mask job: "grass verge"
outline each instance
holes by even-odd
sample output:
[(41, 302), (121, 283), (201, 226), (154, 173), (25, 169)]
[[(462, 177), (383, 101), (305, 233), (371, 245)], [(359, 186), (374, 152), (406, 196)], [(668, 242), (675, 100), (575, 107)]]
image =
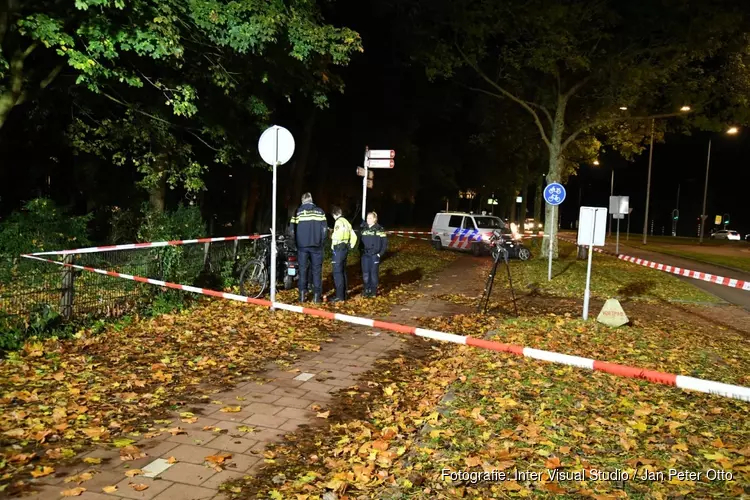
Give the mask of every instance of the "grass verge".
[[(674, 277), (667, 273), (632, 264), (607, 255), (595, 253), (592, 263), (591, 288), (592, 297), (603, 299), (614, 297), (648, 301), (669, 300), (720, 303), (720, 299)], [(511, 261), (511, 269), (514, 285), (522, 292), (544, 293), (559, 297), (582, 297), (585, 286), (587, 267), (587, 260), (576, 260), (575, 245), (560, 241), (559, 259), (553, 260), (552, 273), (553, 281), (547, 281), (548, 261), (538, 256), (527, 262)], [(508, 286), (504, 268), (499, 267), (496, 279)]]

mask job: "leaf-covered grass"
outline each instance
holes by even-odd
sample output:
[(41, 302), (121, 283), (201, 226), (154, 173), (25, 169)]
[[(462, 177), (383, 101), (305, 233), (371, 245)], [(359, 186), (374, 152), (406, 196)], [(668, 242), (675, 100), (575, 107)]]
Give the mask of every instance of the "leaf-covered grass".
[[(669, 300), (719, 303), (720, 299), (676, 278), (670, 274), (636, 265), (599, 253), (595, 253), (592, 260), (591, 297), (604, 299), (616, 297), (650, 301), (659, 300)], [(559, 297), (582, 297), (585, 288), (587, 260), (576, 260), (575, 245), (560, 241), (560, 259), (553, 260), (552, 273), (552, 281), (547, 280), (547, 260), (538, 256), (526, 262), (511, 261), (511, 270), (514, 284), (522, 293), (532, 289)], [(497, 277), (507, 288), (507, 280), (504, 268), (499, 267)]]
[[(107, 325), (102, 333), (83, 329), (71, 340), (31, 341), (0, 364), (0, 491), (21, 490), (32, 475), (45, 476), (53, 473), (58, 463), (74, 456), (95, 443), (110, 444), (119, 438), (137, 437), (141, 432), (160, 433), (168, 429), (153, 428), (153, 420), (165, 409), (208, 393), (217, 387), (227, 388), (252, 376), (272, 361), (285, 365), (291, 363), (300, 351), (316, 351), (338, 326), (322, 319), (223, 300), (205, 299), (190, 309), (149, 319), (132, 318)], [(320, 305), (324, 308), (367, 316), (385, 315), (396, 304), (416, 295), (410, 284), (443, 267), (456, 257), (450, 254), (439, 254), (428, 246), (407, 241), (393, 243), (393, 251), (383, 263), (383, 294), (375, 300), (362, 299), (355, 293), (352, 300), (342, 305)], [(295, 301), (296, 291), (280, 293), (282, 301)], [(352, 287), (356, 286), (357, 278), (350, 269)]]
[(679, 249), (679, 246), (642, 245), (638, 245), (638, 248), (643, 248), (648, 250), (693, 260), (732, 268), (750, 272), (750, 252), (747, 257), (722, 255), (708, 252), (698, 252), (683, 250)]
[[(302, 432), (273, 450), (273, 464), (257, 478), (247, 480), (237, 498), (332, 498), (333, 492), (350, 498), (399, 499), (540, 497), (545, 498), (592, 498), (741, 497), (750, 489), (750, 429), (747, 425), (749, 403), (477, 349), (430, 343), (429, 357), (419, 351), (427, 342), (414, 341), (410, 350), (362, 378), (365, 382), (340, 394), (340, 405), (331, 414), (332, 425), (324, 430)], [(591, 338), (594, 351), (610, 355), (619, 347), (625, 354), (622, 361), (638, 360), (640, 365), (681, 367), (689, 362), (679, 359), (688, 347), (659, 352), (669, 341), (658, 342), (659, 333), (669, 334), (679, 344), (689, 342), (690, 333), (637, 330), (631, 333), (605, 328), (579, 331), (582, 322), (561, 317), (508, 321), (476, 316), (461, 316), (426, 320), (426, 326), (475, 336), (499, 327), (501, 340), (533, 341), (542, 346), (586, 355), (589, 348), (579, 346)], [(690, 358), (698, 374), (745, 383), (750, 362), (747, 342), (731, 336), (721, 336), (702, 355)], [(505, 480), (453, 481), (443, 475), (443, 471), (482, 472), (501, 471), (509, 476)], [(669, 470), (702, 472), (702, 482), (669, 476)], [(705, 480), (708, 469), (732, 474), (732, 480)], [(555, 480), (553, 473), (587, 474), (587, 480)], [(515, 474), (526, 470), (540, 474), (539, 479), (516, 480)], [(595, 476), (619, 471), (618, 480), (594, 480)], [(648, 471), (664, 473), (663, 480), (642, 479)], [(722, 363), (732, 365), (718, 370), (712, 365)], [(452, 397), (440, 403), (447, 391)], [(631, 479), (621, 480), (626, 472)]]

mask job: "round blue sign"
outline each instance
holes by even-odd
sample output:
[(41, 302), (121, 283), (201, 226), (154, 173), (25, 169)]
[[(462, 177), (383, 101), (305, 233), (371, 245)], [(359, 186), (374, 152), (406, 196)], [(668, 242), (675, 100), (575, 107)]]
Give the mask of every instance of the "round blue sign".
[(544, 198), (547, 203), (554, 206), (559, 205), (563, 202), (566, 196), (566, 192), (564, 187), (558, 183), (550, 183), (545, 187), (544, 192)]

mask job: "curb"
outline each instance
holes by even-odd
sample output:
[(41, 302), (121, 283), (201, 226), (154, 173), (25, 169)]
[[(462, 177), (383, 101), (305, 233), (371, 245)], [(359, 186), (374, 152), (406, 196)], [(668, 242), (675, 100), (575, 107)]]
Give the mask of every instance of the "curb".
[(366, 318), (348, 315), (301, 306), (250, 298), (244, 296), (157, 280), (56, 261), (32, 255), (21, 255), (23, 257), (95, 273), (204, 295), (253, 304), (273, 309), (279, 309), (353, 324), (392, 331), (440, 341), (456, 343), (499, 352), (505, 352), (525, 357), (596, 371), (600, 371), (619, 376), (643, 380), (750, 402), (750, 388), (690, 377), (600, 361), (592, 359), (481, 339)]

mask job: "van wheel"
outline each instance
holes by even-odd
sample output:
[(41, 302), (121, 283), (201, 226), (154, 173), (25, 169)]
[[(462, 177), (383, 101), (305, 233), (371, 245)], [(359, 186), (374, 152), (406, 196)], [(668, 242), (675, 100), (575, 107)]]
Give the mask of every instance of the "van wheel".
[(477, 257), (481, 255), (481, 248), (479, 244), (480, 243), (473, 243), (471, 247), (471, 249), (472, 255), (477, 256)]
[(437, 239), (432, 240), (432, 243), (434, 248), (439, 251), (443, 249), (442, 243), (440, 239), (439, 238)]
[(518, 250), (518, 256), (520, 260), (525, 261), (531, 258), (531, 253), (528, 248), (522, 247)]

